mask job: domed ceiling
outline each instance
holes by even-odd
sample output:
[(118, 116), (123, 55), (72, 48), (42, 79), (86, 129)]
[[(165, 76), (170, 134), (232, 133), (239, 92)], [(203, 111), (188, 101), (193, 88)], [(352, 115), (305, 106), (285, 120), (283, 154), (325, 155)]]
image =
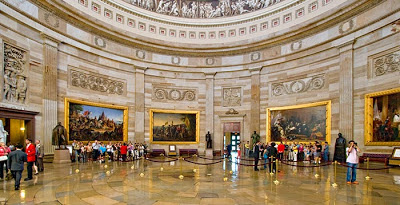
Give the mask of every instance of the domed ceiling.
[[(75, 25), (80, 25), (79, 28), (126, 45), (162, 53), (179, 53), (183, 55), (197, 55), (234, 54), (254, 51), (308, 36), (334, 25), (350, 17), (355, 13), (366, 8), (375, 1), (367, 0), (73, 0), (69, 1), (55, 0), (50, 1), (32, 0), (47, 7), (60, 16), (67, 19)], [(80, 31), (75, 35), (82, 35)]]
[(185, 0), (122, 0), (128, 3), (141, 8), (161, 14), (179, 17), (190, 18), (214, 18), (234, 16), (251, 12), (265, 8), (284, 1), (285, 0), (199, 0), (195, 1)]

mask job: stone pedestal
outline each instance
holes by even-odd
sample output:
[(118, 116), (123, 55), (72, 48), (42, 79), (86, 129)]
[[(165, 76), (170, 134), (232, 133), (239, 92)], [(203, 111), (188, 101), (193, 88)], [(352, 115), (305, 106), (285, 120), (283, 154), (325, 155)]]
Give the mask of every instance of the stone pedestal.
[(54, 150), (54, 156), (53, 163), (59, 163), (57, 164), (64, 163), (71, 163), (70, 154), (69, 150), (67, 149), (65, 150)]
[(206, 149), (206, 157), (213, 158), (213, 149)]

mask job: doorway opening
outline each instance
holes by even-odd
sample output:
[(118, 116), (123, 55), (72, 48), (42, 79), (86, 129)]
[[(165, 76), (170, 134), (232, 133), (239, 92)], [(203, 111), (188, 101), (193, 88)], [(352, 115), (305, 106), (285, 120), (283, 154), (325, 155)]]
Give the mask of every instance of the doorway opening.
[(29, 138), (35, 141), (35, 116), (38, 112), (27, 111), (23, 110), (19, 110), (8, 108), (4, 108), (0, 107), (0, 142), (3, 142), (9, 145), (11, 144), (13, 145), (20, 144), (25, 145), (25, 139)]
[(240, 149), (241, 138), (240, 133), (240, 122), (226, 122), (228, 123), (224, 123), (224, 130), (223, 135), (224, 133), (223, 139), (224, 153), (227, 157), (228, 153), (228, 146), (230, 147), (232, 156), (235, 157), (237, 156), (237, 153)]

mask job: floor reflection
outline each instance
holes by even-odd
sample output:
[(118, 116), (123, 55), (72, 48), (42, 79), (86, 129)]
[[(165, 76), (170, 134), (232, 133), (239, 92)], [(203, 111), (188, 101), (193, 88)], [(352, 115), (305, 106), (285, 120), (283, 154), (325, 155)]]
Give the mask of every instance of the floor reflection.
[[(252, 165), (251, 159), (238, 159), (233, 154), (231, 162), (223, 160), (219, 163), (211, 165), (202, 165), (179, 161), (164, 163), (151, 162), (146, 160), (140, 160), (133, 162), (108, 162), (101, 164), (97, 163), (57, 165), (53, 164), (46, 164), (45, 174), (35, 175), (34, 180), (22, 183), (20, 191), (13, 191), (13, 181), (1, 181), (0, 202), (10, 204), (36, 203), (55, 204), (194, 204), (345, 204), (399, 204), (400, 182), (400, 169), (396, 168), (379, 171), (370, 171), (369, 175), (374, 179), (368, 181), (364, 180), (367, 171), (357, 170), (359, 185), (345, 185), (346, 168), (339, 165), (337, 175), (337, 188), (331, 187), (334, 180), (334, 166), (315, 167), (311, 168), (291, 166), (278, 164), (279, 173), (272, 175), (261, 166), (259, 172), (254, 172), (252, 166), (244, 166), (236, 163)], [(189, 161), (205, 164), (220, 161), (193, 157)], [(375, 167), (382, 167), (383, 164), (370, 164)], [(297, 165), (309, 165), (298, 161)], [(157, 160), (163, 160), (160, 156)], [(183, 178), (179, 179), (180, 174)]]

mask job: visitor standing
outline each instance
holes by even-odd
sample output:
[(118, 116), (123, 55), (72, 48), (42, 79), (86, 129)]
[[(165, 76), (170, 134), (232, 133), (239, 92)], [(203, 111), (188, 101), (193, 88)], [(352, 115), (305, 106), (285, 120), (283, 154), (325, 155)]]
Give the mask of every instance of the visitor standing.
[(329, 156), (328, 158), (329, 154), (329, 147), (328, 142), (325, 142), (325, 144), (323, 148), (323, 160), (326, 162), (330, 161), (329, 160)]
[(28, 181), (32, 179), (33, 169), (34, 162), (36, 161), (36, 151), (35, 147), (32, 143), (32, 140), (30, 139), (26, 139), (26, 149), (25, 151), (27, 155), (27, 171), (28, 177), (24, 179), (24, 181)]
[(261, 143), (259, 141), (257, 142), (256, 143), (253, 148), (254, 157), (255, 161), (254, 171), (259, 171), (258, 167), (259, 157)]
[(269, 167), (269, 171), (273, 173), (276, 173), (276, 165), (277, 151), (277, 147), (276, 149), (275, 144), (276, 143), (272, 142), (269, 150), (269, 159), (270, 157), (269, 163), (270, 161)]
[(7, 163), (8, 156), (10, 152), (10, 149), (7, 147), (5, 145), (2, 141), (0, 144), (0, 175), (0, 179), (3, 179), (4, 177), (4, 165), (6, 168), (6, 173), (8, 172), (8, 168)]
[(347, 184), (359, 184), (356, 180), (356, 169), (359, 163), (358, 154), (362, 151), (358, 148), (357, 143), (356, 143), (352, 140), (349, 141), (349, 146), (347, 149), (346, 147), (347, 159), (346, 161), (348, 166), (347, 173), (347, 180), (346, 178)]
[(249, 157), (250, 145), (248, 140), (245, 145), (245, 157)]
[(39, 172), (43, 172), (44, 168), (43, 160), (44, 156), (44, 147), (40, 142), (40, 140), (36, 140), (35, 142), (36, 146), (36, 165), (38, 169)]
[(277, 151), (278, 149), (278, 156), (277, 156), (279, 160), (283, 161), (281, 160), (283, 160), (283, 156), (285, 148), (285, 144), (284, 146), (282, 140), (278, 146)]
[(100, 146), (97, 140), (95, 140), (95, 141), (92, 145), (92, 149), (93, 157), (92, 161), (96, 161), (99, 156), (99, 150)]
[(27, 154), (20, 150), (24, 147), (20, 144), (19, 144), (15, 146), (16, 150), (16, 151), (11, 152), (9, 156), (8, 157), (8, 168), (9, 166), (13, 176), (13, 177), (15, 180), (15, 190), (19, 190), (21, 177), (22, 177), (22, 173), (24, 169), (24, 162), (28, 161), (27, 160)]
[(127, 158), (127, 147), (126, 143), (123, 143), (123, 144), (120, 149), (121, 150), (122, 160), (124, 162), (128, 161), (126, 160)]

